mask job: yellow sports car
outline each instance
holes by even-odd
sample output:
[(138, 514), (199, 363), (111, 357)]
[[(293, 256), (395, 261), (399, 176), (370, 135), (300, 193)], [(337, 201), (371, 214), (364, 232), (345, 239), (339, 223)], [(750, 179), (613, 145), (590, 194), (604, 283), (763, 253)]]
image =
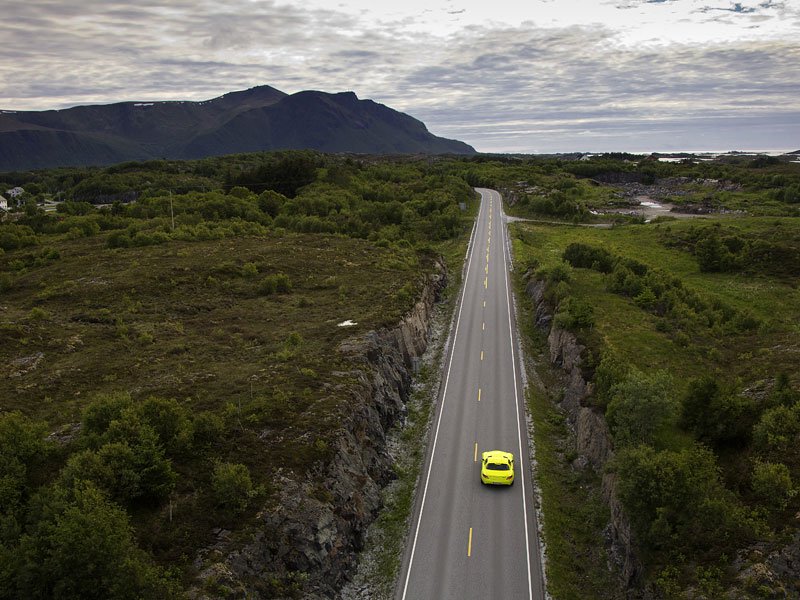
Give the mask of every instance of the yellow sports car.
[(482, 453), (481, 481), (483, 484), (502, 485), (513, 485), (514, 479), (514, 458), (512, 453), (497, 450), (487, 451)]

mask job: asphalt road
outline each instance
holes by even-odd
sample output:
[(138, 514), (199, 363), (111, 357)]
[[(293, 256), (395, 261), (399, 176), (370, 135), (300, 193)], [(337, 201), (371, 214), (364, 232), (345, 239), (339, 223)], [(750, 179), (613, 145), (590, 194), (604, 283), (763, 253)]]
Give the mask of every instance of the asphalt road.
[[(442, 390), (434, 420), (396, 596), (398, 600), (437, 599), (544, 599), (542, 572), (528, 456), (528, 443), (509, 277), (507, 236), (503, 221), (500, 193), (479, 188), (482, 200), (467, 259), (468, 263), (445, 367)], [(480, 481), (480, 453), (494, 448), (514, 453), (516, 481), (512, 487), (484, 487)]]

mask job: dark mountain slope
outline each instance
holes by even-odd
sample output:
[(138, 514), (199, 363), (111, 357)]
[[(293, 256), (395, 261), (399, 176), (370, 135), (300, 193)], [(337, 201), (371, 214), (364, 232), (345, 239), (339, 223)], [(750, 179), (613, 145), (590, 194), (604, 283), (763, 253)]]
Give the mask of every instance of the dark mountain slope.
[(312, 91), (288, 95), (269, 86), (261, 86), (244, 91), (234, 92), (204, 102), (126, 102), (107, 105), (83, 106), (57, 111), (0, 112), (0, 171), (71, 165), (97, 165), (154, 158), (192, 158), (242, 152), (290, 148), (307, 148), (332, 152), (384, 153), (475, 153), (474, 149), (464, 143), (433, 136), (420, 121), (369, 100), (360, 100), (352, 93), (330, 94)]
[(199, 135), (186, 147), (184, 158), (195, 158), (212, 154), (279, 149), (294, 149), (311, 148), (327, 152), (388, 153), (446, 153), (469, 154), (475, 152), (473, 148), (462, 142), (437, 137), (430, 133), (422, 122), (370, 100), (359, 100), (353, 92), (330, 94), (314, 91), (306, 91), (289, 96), (270, 106), (242, 113), (215, 131)]

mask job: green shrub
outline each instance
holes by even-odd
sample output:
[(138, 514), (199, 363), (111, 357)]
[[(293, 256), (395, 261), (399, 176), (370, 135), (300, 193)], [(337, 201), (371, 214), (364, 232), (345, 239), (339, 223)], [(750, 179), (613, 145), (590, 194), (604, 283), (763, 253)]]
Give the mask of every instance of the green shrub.
[(241, 270), (241, 276), (249, 278), (254, 277), (258, 275), (258, 269), (257, 264), (250, 262), (244, 264)]
[(94, 438), (104, 435), (112, 421), (119, 419), (125, 409), (134, 405), (129, 393), (119, 392), (115, 393), (96, 395), (82, 412), (82, 435)]
[(693, 553), (706, 551), (713, 548), (717, 551), (729, 551), (751, 540), (756, 524), (721, 482), (715, 457), (711, 451), (698, 445), (678, 451), (658, 451), (651, 447), (643, 445), (623, 448), (614, 459), (613, 468), (619, 476), (619, 496), (630, 517), (635, 530), (645, 546), (651, 549), (661, 549), (676, 553)]
[(572, 272), (572, 267), (567, 263), (563, 261), (541, 269), (537, 273), (537, 279), (545, 279), (549, 284), (557, 283), (562, 281), (567, 282), (571, 281), (573, 275)]
[(277, 293), (288, 293), (292, 287), (291, 281), (288, 275), (281, 273), (270, 275), (262, 279), (258, 289), (259, 295), (271, 295)]
[(615, 386), (625, 380), (631, 367), (626, 363), (621, 360), (610, 350), (606, 349), (603, 353), (600, 361), (594, 373), (594, 404), (603, 408), (607, 406), (612, 397), (612, 391)]
[(615, 259), (613, 255), (605, 249), (581, 243), (570, 243), (564, 251), (563, 256), (563, 260), (575, 267), (589, 268), (602, 273), (611, 273), (614, 267)]
[(154, 397), (149, 397), (144, 402), (137, 406), (136, 412), (141, 418), (143, 423), (147, 424), (156, 432), (160, 444), (169, 452), (177, 452), (186, 448), (191, 438), (191, 427), (188, 411), (174, 399), (166, 399)]
[(753, 440), (755, 448), (761, 455), (767, 458), (796, 465), (800, 459), (800, 404), (796, 404), (791, 407), (779, 406), (766, 410), (761, 416), (753, 431)]
[(246, 509), (254, 493), (253, 486), (248, 467), (242, 464), (220, 463), (214, 466), (211, 479), (211, 490), (216, 505), (234, 514), (240, 513)]
[(34, 307), (29, 311), (28, 315), (28, 319), (35, 321), (40, 321), (48, 319), (51, 315), (45, 309), (38, 307)]
[(690, 381), (687, 391), (681, 401), (680, 423), (683, 428), (693, 433), (698, 440), (717, 445), (729, 443), (745, 443), (749, 441), (758, 412), (755, 402), (722, 386), (711, 376), (705, 376), (700, 378)]
[(221, 439), (225, 428), (223, 419), (214, 413), (205, 411), (196, 415), (192, 422), (192, 446), (196, 448), (205, 448), (222, 440)]
[(634, 297), (634, 303), (641, 308), (647, 310), (653, 309), (656, 305), (657, 301), (657, 297), (651, 288), (645, 286), (639, 294)]
[(606, 417), (615, 442), (615, 446), (619, 447), (646, 444), (655, 445), (657, 434), (676, 422), (678, 411), (678, 403), (673, 394), (674, 383), (666, 371), (658, 371), (652, 374), (645, 374), (637, 370), (630, 370), (622, 381), (613, 386), (609, 392), (610, 398), (606, 412)]
[(40, 465), (44, 464), (52, 449), (52, 444), (48, 443), (45, 438), (47, 431), (46, 425), (42, 422), (34, 421), (17, 411), (0, 413), (0, 516), (14, 511), (20, 507), (31, 489), (32, 483), (32, 476)]
[(5, 591), (8, 597), (29, 598), (80, 598), (88, 600), (134, 600), (138, 598), (177, 598), (179, 587), (148, 559), (142, 550), (137, 547), (127, 514), (105, 498), (97, 488), (88, 483), (83, 483), (70, 490), (54, 488), (42, 498), (42, 518), (22, 537), (17, 554), (17, 566)]
[(574, 297), (568, 297), (559, 304), (555, 317), (555, 323), (564, 328), (573, 330), (577, 329), (590, 328), (594, 325), (594, 314), (593, 307), (585, 300)]
[(789, 501), (796, 493), (793, 486), (789, 470), (786, 464), (757, 461), (754, 466), (751, 483), (754, 494), (764, 503), (780, 509), (785, 508)]

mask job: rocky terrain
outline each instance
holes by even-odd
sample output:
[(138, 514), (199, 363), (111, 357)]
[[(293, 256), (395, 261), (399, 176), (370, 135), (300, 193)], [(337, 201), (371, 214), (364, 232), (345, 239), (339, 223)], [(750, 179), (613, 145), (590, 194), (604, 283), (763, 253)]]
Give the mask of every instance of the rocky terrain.
[[(525, 290), (534, 306), (536, 327), (547, 333), (550, 363), (562, 373), (563, 395), (559, 405), (566, 417), (574, 436), (577, 455), (572, 464), (575, 469), (591, 468), (602, 475), (602, 495), (609, 508), (609, 521), (606, 530), (609, 556), (620, 577), (623, 588), (628, 590), (628, 597), (632, 599), (656, 600), (660, 593), (642, 585), (643, 567), (640, 552), (628, 518), (617, 494), (617, 475), (603, 470), (614, 455), (612, 438), (604, 416), (585, 401), (593, 394), (593, 383), (584, 376), (582, 369), (584, 348), (574, 334), (556, 325), (553, 320), (553, 311), (544, 298), (545, 282), (531, 278)], [(760, 542), (739, 551), (731, 564), (735, 577), (735, 585), (723, 593), (725, 598), (746, 598), (756, 589), (767, 595), (757, 597), (792, 598), (800, 566), (800, 533), (783, 544)], [(690, 597), (706, 598), (699, 590), (689, 590)]]
[(438, 273), (430, 277), (421, 298), (410, 313), (393, 329), (372, 332), (342, 344), (339, 351), (352, 360), (353, 370), (341, 376), (356, 383), (348, 384), (352, 402), (343, 415), (330, 462), (302, 482), (284, 478), (280, 481), (281, 497), (277, 504), (260, 512), (256, 528), (243, 543), (230, 540), (226, 531), (219, 532), (219, 542), (201, 551), (195, 562), (201, 576), (191, 594), (192, 598), (267, 598), (279, 592), (289, 597), (332, 598), (353, 573), (356, 555), (363, 547), (367, 528), (381, 507), (381, 489), (393, 478), (392, 463), (386, 444), (387, 432), (402, 418), (411, 388), (414, 363), (426, 350), (433, 306), (446, 283), (445, 268), (441, 264)]
[(553, 323), (552, 310), (544, 298), (545, 282), (531, 278), (526, 287), (526, 292), (533, 304), (536, 326), (547, 333), (551, 364), (562, 372), (563, 395), (560, 405), (575, 436), (578, 457), (573, 461), (574, 468), (591, 468), (602, 474), (602, 488), (603, 496), (610, 509), (610, 519), (607, 531), (610, 556), (615, 563), (625, 588), (634, 587), (639, 578), (642, 568), (630, 523), (617, 497), (615, 474), (603, 472), (604, 467), (613, 456), (614, 452), (610, 432), (603, 416), (584, 402), (592, 394), (592, 383), (586, 379), (581, 368), (583, 361), (581, 355), (584, 349), (573, 333), (567, 331)]

